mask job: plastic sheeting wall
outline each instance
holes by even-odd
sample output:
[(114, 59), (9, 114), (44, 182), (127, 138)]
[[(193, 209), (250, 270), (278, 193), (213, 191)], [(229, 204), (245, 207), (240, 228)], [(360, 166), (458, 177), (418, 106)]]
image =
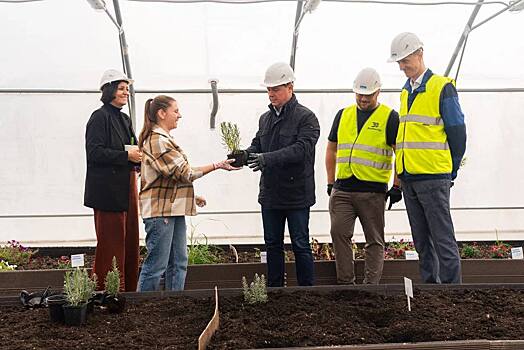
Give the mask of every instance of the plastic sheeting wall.
[[(14, 94), (0, 92), (0, 141), (2, 145), (0, 179), (0, 242), (15, 239), (39, 245), (92, 244), (95, 238), (90, 210), (82, 206), (85, 169), (84, 126), (92, 111), (99, 106), (99, 94)], [(137, 89), (209, 89), (208, 78), (219, 78), (219, 88), (257, 89), (267, 66), (277, 60), (288, 61), (296, 6), (293, 2), (241, 5), (207, 4), (149, 4), (120, 1)], [(400, 88), (405, 79), (396, 64), (386, 64), (391, 38), (400, 31), (416, 31), (424, 42), (426, 63), (437, 73), (443, 73), (473, 6), (434, 6), (428, 7), (364, 5), (323, 2), (315, 13), (306, 16), (301, 26), (297, 56), (297, 88), (350, 88), (355, 74), (364, 66), (373, 66), (381, 73), (385, 88)], [(121, 63), (116, 29), (104, 13), (94, 12), (85, 1), (57, 0), (18, 4), (0, 4), (0, 89), (96, 89), (100, 75), (106, 68), (119, 68)], [(514, 208), (523, 206), (522, 154), (516, 145), (524, 130), (521, 120), (524, 93), (465, 93), (460, 94), (468, 126), (467, 162), (452, 190), (453, 215), (459, 239), (497, 239), (522, 239), (524, 232), (524, 210)], [(197, 191), (207, 197), (209, 205), (191, 222), (214, 243), (262, 242), (260, 215), (257, 201), (258, 175), (246, 169), (235, 173), (214, 173), (196, 182)], [(524, 73), (520, 60), (524, 55), (524, 41), (515, 39), (524, 29), (523, 13), (505, 14), (482, 26), (470, 35), (458, 83), (458, 88), (524, 88)], [(180, 94), (175, 96), (179, 101), (183, 116), (179, 129), (172, 133), (189, 155), (192, 164), (198, 165), (224, 158), (217, 131), (208, 130), (211, 94)], [(302, 94), (298, 95), (299, 100), (317, 113), (323, 130), (317, 149), (316, 175), (318, 200), (311, 217), (311, 236), (324, 241), (329, 240), (329, 221), (323, 160), (327, 135), (336, 110), (354, 102), (350, 94)], [(218, 122), (225, 120), (239, 123), (245, 147), (256, 130), (258, 116), (266, 109), (267, 97), (261, 94), (221, 94)], [(387, 238), (409, 235), (409, 226), (402, 203), (395, 211), (387, 212)], [(137, 94), (138, 130), (141, 126), (143, 102), (151, 95)], [(398, 108), (398, 94), (382, 94), (381, 101)], [(480, 10), (477, 22), (499, 9), (495, 4)], [(361, 228), (357, 226), (357, 240), (362, 240)], [(425, 24), (413, 28), (413, 22)]]
[[(4, 217), (0, 219), (0, 240), (17, 239), (46, 245), (73, 242), (93, 243), (95, 238), (91, 216), (76, 217), (67, 215), (89, 215), (92, 211), (82, 206), (85, 171), (84, 138), (85, 124), (90, 114), (99, 105), (96, 94), (48, 95), (24, 95), (0, 94), (0, 103), (5, 114), (0, 120), (0, 138), (5, 146), (2, 159), (0, 211)], [(500, 239), (521, 239), (524, 229), (524, 211), (510, 208), (521, 205), (524, 182), (519, 170), (522, 164), (515, 160), (522, 159), (520, 148), (513, 146), (524, 130), (520, 118), (524, 93), (498, 94), (461, 93), (461, 101), (466, 115), (469, 135), (468, 140), (467, 161), (452, 190), (452, 204), (458, 238), (467, 240), (496, 239), (496, 230)], [(235, 172), (214, 172), (195, 182), (196, 192), (207, 197), (208, 206), (202, 210), (202, 214), (192, 219), (197, 234), (204, 234), (213, 242), (241, 242), (262, 243), (260, 215), (257, 197), (259, 175), (247, 169)], [(178, 128), (171, 133), (187, 153), (191, 164), (202, 165), (224, 158), (225, 151), (221, 145), (218, 132), (209, 130), (208, 122), (210, 94), (181, 94), (176, 96), (183, 115)], [(322, 130), (316, 153), (317, 204), (313, 208), (311, 220), (311, 235), (323, 241), (329, 241), (329, 219), (325, 189), (324, 154), (327, 136), (336, 111), (354, 101), (350, 94), (298, 94), (299, 101), (313, 109), (319, 118)], [(257, 128), (258, 116), (266, 109), (267, 99), (264, 94), (220, 94), (219, 120), (238, 122), (243, 139), (242, 145), (247, 147)], [(387, 212), (386, 230), (388, 238), (408, 235), (410, 230), (402, 203), (395, 211)], [(398, 94), (381, 94), (382, 103), (398, 107)], [(149, 95), (139, 94), (137, 102), (141, 107)], [(361, 228), (357, 227), (357, 239), (362, 240)], [(38, 216), (33, 218), (25, 217), (8, 217), (17, 215)], [(501, 209), (484, 209), (495, 206)]]

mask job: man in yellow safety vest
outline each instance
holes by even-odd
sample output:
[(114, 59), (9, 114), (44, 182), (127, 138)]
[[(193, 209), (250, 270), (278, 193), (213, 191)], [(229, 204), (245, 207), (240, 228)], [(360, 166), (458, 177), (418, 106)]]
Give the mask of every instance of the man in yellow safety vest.
[(403, 198), (397, 182), (388, 192), (387, 186), (391, 176), (393, 165), (393, 155), (399, 122), (398, 113), (387, 106), (378, 102), (381, 84), (379, 75), (373, 68), (365, 68), (356, 77), (353, 88), (356, 96), (356, 103), (339, 111), (334, 120), (328, 139), (325, 162), (327, 171), (331, 233), (336, 259), (337, 280), (339, 284), (355, 284), (352, 242), (355, 221), (358, 216), (362, 225), (366, 241), (366, 254), (364, 283), (379, 284), (382, 273), (384, 254), (384, 221), (385, 199), (390, 198), (390, 206)]
[(398, 35), (392, 41), (390, 62), (397, 62), (408, 79), (401, 92), (400, 123), (396, 144), (396, 171), (401, 181), (402, 189), (415, 247), (419, 255), (419, 265), (422, 281), (426, 283), (461, 283), (461, 264), (450, 211), (450, 189), (456, 176), (466, 148), (466, 129), (463, 115), (458, 99), (458, 95), (452, 79), (437, 75), (425, 67), (423, 56), (423, 44), (414, 33), (405, 32)]

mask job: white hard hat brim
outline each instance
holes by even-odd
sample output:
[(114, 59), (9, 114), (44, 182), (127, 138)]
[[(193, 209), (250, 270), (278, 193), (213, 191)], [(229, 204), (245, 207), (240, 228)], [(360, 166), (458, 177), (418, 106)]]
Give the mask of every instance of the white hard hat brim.
[(292, 80), (288, 81), (287, 81), (276, 83), (265, 83), (265, 82), (260, 84), (260, 86), (265, 87), (275, 87), (295, 82)]
[(411, 54), (416, 51), (416, 50), (414, 51), (399, 57), (392, 57), (388, 58), (387, 62), (390, 63), (397, 62), (403, 59)]
[(128, 79), (123, 78), (119, 78), (121, 79), (118, 79), (110, 81), (104, 82), (100, 87), (100, 89), (102, 89), (104, 85), (117, 81), (124, 81), (128, 83), (130, 85), (134, 83), (134, 80), (132, 79), (126, 78)]
[(403, 59), (417, 51), (423, 47), (422, 45), (414, 50), (403, 55), (398, 57), (394, 57), (392, 56), (386, 61), (389, 63), (397, 62)]
[(379, 90), (380, 90), (380, 87), (378, 87), (371, 91), (370, 90), (357, 88), (353, 88), (354, 93), (356, 93), (360, 95), (370, 95), (374, 93)]

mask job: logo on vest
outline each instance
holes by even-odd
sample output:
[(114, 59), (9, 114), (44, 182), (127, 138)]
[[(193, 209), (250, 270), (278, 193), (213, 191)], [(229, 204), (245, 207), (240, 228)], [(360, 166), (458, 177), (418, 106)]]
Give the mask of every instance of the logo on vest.
[(370, 126), (369, 125), (367, 129), (370, 130), (378, 131), (382, 131), (382, 127), (381, 129), (380, 124), (379, 122), (372, 122)]

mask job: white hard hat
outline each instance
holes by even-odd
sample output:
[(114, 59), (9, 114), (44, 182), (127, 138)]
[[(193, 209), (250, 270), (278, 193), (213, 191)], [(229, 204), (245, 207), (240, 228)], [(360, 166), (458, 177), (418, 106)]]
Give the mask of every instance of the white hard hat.
[(133, 79), (129, 79), (125, 74), (117, 70), (111, 69), (104, 72), (100, 81), (100, 90), (105, 84), (110, 83), (116, 81), (125, 81), (129, 83), (127, 84), (133, 84), (134, 80)]
[(360, 71), (354, 81), (353, 87), (353, 91), (358, 94), (365, 95), (370, 95), (380, 89), (381, 85), (380, 77), (378, 73), (375, 69), (371, 68), (365, 68)]
[(279, 62), (272, 65), (266, 70), (264, 83), (260, 84), (265, 87), (273, 87), (293, 82), (295, 78), (293, 70), (289, 64), (283, 62)]
[(396, 36), (393, 40), (391, 44), (391, 55), (387, 62), (396, 62), (406, 57), (414, 52), (419, 49), (423, 47), (423, 44), (419, 38), (413, 33), (407, 32), (403, 32)]

